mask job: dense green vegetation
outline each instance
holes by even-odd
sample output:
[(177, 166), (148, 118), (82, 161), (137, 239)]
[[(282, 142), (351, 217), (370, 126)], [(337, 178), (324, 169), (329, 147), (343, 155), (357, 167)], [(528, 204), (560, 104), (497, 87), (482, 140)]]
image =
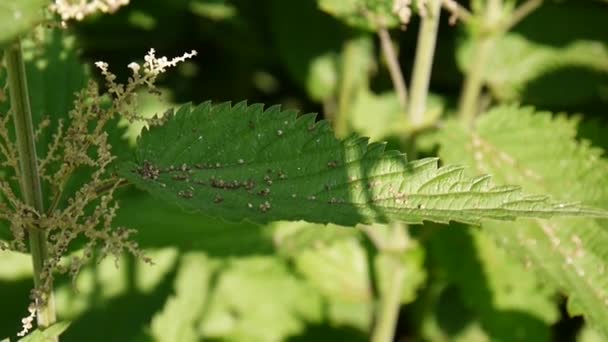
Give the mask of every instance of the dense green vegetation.
[(16, 340), (23, 325), (34, 324), (24, 341), (90, 341), (326, 341), (601, 341), (608, 338), (608, 167), (606, 134), (608, 97), (608, 5), (605, 1), (475, 0), (458, 2), (435, 0), (193, 0), (87, 1), (96, 11), (70, 6), (78, 1), (0, 1), (0, 82), (0, 164), (0, 282), (1, 304), (0, 336)]

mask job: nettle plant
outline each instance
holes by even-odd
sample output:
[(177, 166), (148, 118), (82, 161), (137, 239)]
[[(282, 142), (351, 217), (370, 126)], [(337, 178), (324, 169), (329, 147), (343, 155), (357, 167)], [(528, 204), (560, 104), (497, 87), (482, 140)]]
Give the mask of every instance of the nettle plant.
[[(121, 84), (104, 61), (94, 64), (104, 83), (87, 80), (87, 70), (77, 62), (72, 40), (64, 29), (67, 20), (79, 20), (96, 11), (114, 12), (129, 1), (56, 1), (48, 9), (45, 0), (0, 3), (0, 38), (5, 54), (0, 79), (8, 85), (2, 92), (0, 136), (2, 167), (0, 218), (6, 222), (0, 248), (31, 254), (34, 282), (28, 316), (23, 321), (22, 337), (30, 331), (36, 317), (39, 329), (27, 336), (30, 340), (55, 339), (68, 328), (66, 322), (56, 323), (53, 287), (57, 274), (68, 273), (75, 281), (83, 265), (127, 252), (148, 263), (154, 263), (138, 245), (134, 233), (147, 227), (116, 227), (113, 221), (119, 208), (117, 189), (132, 185), (184, 210), (237, 222), (245, 220), (259, 224), (288, 220), (358, 227), (382, 253), (377, 260), (377, 302), (371, 336), (374, 341), (392, 341), (400, 304), (410, 301), (422, 280), (408, 278), (408, 252), (415, 243), (407, 225), (456, 222), (479, 226), (483, 233), (493, 237), (568, 296), (570, 313), (583, 314), (597, 331), (608, 336), (608, 281), (604, 271), (608, 262), (606, 220), (608, 200), (608, 165), (600, 150), (575, 140), (577, 120), (515, 105), (499, 105), (488, 109), (483, 87), (490, 87), (496, 98), (504, 102), (517, 97), (517, 78), (533, 77), (528, 73), (493, 70), (491, 63), (500, 65), (500, 57), (492, 57), (494, 49), (526, 51), (526, 42), (507, 32), (543, 2), (531, 0), (517, 6), (515, 1), (473, 1), (470, 10), (453, 1), (317, 0), (319, 8), (361, 31), (375, 33), (395, 90), (389, 96), (405, 124), (396, 124), (408, 139), (408, 154), (417, 155), (417, 140), (432, 130), (442, 158), (409, 159), (401, 152), (384, 150), (386, 145), (352, 134), (349, 98), (373, 97), (368, 83), (357, 75), (344, 75), (332, 121), (318, 121), (316, 115), (248, 102), (187, 104), (152, 117), (144, 117), (136, 110), (141, 88), (158, 94), (155, 84), (160, 74), (197, 54), (193, 51), (172, 59), (157, 56), (152, 48), (141, 63), (129, 63), (130, 77)], [(457, 116), (442, 120), (428, 91), (441, 8), (450, 12), (450, 23), (466, 25), (471, 38), (460, 55), (466, 75)], [(408, 90), (388, 29), (406, 27), (414, 13), (421, 18), (410, 92)], [(564, 53), (573, 62), (606, 69), (604, 65), (579, 53), (589, 51), (606, 58), (608, 52), (582, 43), (562, 51), (534, 50), (537, 59), (559, 60)], [(360, 55), (369, 48), (369, 40), (358, 38), (349, 42), (342, 56), (345, 70), (368, 70), (371, 63)], [(118, 120), (145, 125), (132, 154), (117, 127)], [(184, 320), (194, 325), (197, 315), (181, 313)], [(456, 240), (442, 242), (447, 250), (458, 246)], [(207, 337), (187, 329), (190, 339)], [(68, 77), (65, 88), (52, 85)], [(388, 107), (370, 105), (371, 111)], [(182, 336), (158, 334), (155, 338)], [(510, 78), (500, 72), (518, 74)], [(390, 223), (386, 228), (373, 223)]]

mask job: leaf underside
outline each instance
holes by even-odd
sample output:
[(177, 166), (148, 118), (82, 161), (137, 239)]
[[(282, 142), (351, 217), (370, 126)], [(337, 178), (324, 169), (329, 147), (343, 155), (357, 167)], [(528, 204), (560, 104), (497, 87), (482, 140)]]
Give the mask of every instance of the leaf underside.
[(182, 208), (235, 221), (246, 219), (261, 223), (277, 220), (302, 220), (321, 223), (331, 222), (343, 225), (397, 220), (409, 223), (420, 223), (426, 220), (444, 223), (454, 221), (477, 224), (482, 219), (512, 219), (519, 216), (534, 217), (548, 217), (555, 214), (578, 215), (606, 215), (601, 211), (570, 204), (552, 202), (547, 196), (527, 196), (514, 186), (494, 186), (488, 176), (470, 178), (465, 176), (463, 168), (456, 166), (438, 167), (438, 159), (430, 158), (409, 162), (404, 155), (396, 151), (384, 151), (385, 143), (368, 143), (368, 139), (353, 136), (342, 141), (337, 141), (326, 121), (316, 122), (314, 113), (297, 117), (295, 111), (281, 111), (279, 105), (265, 109), (259, 104), (249, 106), (243, 102), (233, 105), (227, 103), (216, 105), (207, 102), (195, 107), (184, 105), (162, 125), (144, 132), (137, 145), (135, 161), (125, 162), (118, 170), (121, 176), (163, 200), (179, 204)]

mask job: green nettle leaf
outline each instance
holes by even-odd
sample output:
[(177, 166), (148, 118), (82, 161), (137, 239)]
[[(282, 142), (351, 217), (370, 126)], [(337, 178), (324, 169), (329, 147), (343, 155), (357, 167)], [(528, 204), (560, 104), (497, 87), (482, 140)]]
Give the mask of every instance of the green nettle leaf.
[(509, 255), (502, 249), (496, 247), (496, 243), (482, 231), (475, 229), (442, 229), (433, 234), (430, 245), (432, 258), (438, 263), (443, 275), (459, 290), (459, 294), (478, 320), (482, 328), (493, 340), (502, 341), (524, 340), (529, 341), (548, 341), (550, 337), (550, 327), (560, 318), (555, 299), (555, 291), (542, 282), (534, 272), (530, 272), (516, 259)]
[(396, 151), (385, 151), (382, 143), (368, 144), (366, 138), (352, 137), (338, 142), (326, 122), (315, 123), (315, 114), (307, 114), (297, 118), (295, 111), (281, 111), (277, 105), (265, 110), (262, 105), (247, 106), (244, 102), (232, 106), (228, 103), (216, 105), (207, 102), (196, 107), (184, 106), (163, 125), (155, 127), (144, 133), (138, 142), (135, 160), (122, 164), (119, 173), (128, 180), (158, 197), (189, 210), (237, 221), (248, 219), (258, 223), (280, 220), (303, 220), (319, 223), (331, 222), (344, 225), (395, 220), (411, 223), (420, 223), (425, 220), (440, 222), (458, 221), (478, 224), (482, 218), (511, 219), (519, 216), (546, 217), (556, 214), (605, 216), (606, 212), (570, 204), (553, 202), (545, 196), (527, 196), (516, 186), (494, 186), (487, 176), (466, 178), (462, 167), (452, 166), (439, 167), (436, 157), (408, 162), (404, 155)]
[[(302, 86), (313, 100), (321, 102), (334, 95), (338, 85), (338, 62), (339, 48), (348, 36), (348, 29), (326, 14), (318, 10), (314, 1), (294, 1), (274, 0), (268, 2), (270, 13), (271, 32), (276, 42), (277, 51), (290, 76)], [(302, 31), (303, 26), (308, 28)], [(315, 25), (309, 25), (312, 21)]]
[[(521, 183), (525, 190), (548, 193), (559, 199), (579, 200), (593, 205), (608, 206), (608, 160), (601, 158), (601, 150), (576, 141), (576, 121), (559, 116), (553, 118), (550, 113), (535, 113), (532, 108), (505, 107), (495, 109), (478, 119), (475, 131), (467, 131), (455, 122), (449, 123), (442, 129), (440, 154), (445, 160), (463, 162), (475, 166), (477, 170), (494, 174), (500, 181)], [(525, 220), (514, 224), (494, 222), (483, 222), (484, 230), (493, 235), (500, 244), (513, 251), (529, 266), (537, 269), (570, 297), (569, 308), (572, 314), (582, 314), (600, 331), (608, 337), (608, 278), (605, 273), (608, 268), (608, 226), (606, 220), (569, 218), (549, 220)]]
[(349, 25), (360, 28), (372, 31), (376, 31), (380, 27), (387, 27), (392, 28), (400, 25), (399, 17), (393, 12), (393, 0), (316, 0), (320, 9), (342, 20)]
[[(524, 100), (528, 102), (548, 104), (572, 105), (573, 101), (578, 103), (597, 97), (600, 88), (608, 84), (608, 46), (599, 41), (589, 41), (579, 40), (560, 47), (546, 45), (531, 41), (516, 33), (509, 33), (498, 39), (485, 71), (485, 78), (493, 93), (496, 97), (504, 101)], [(458, 50), (458, 61), (461, 69), (466, 70), (470, 67), (473, 42), (470, 38)], [(563, 96), (563, 88), (567, 86), (570, 90), (567, 97)], [(579, 83), (581, 87), (569, 87), (573, 82)], [(544, 79), (551, 82), (538, 83)]]
[(198, 325), (198, 331), (203, 340), (219, 339), (233, 341), (280, 341), (287, 340), (289, 336), (297, 336), (305, 332), (307, 324), (317, 324), (323, 320), (323, 302), (321, 297), (313, 287), (301, 278), (294, 275), (287, 263), (276, 257), (250, 257), (223, 261), (218, 267), (220, 271), (211, 279), (213, 288), (205, 309), (204, 314)]
[[(222, 256), (235, 256), (271, 254), (274, 250), (271, 227), (257, 225), (249, 222), (228, 222), (221, 219), (210, 217), (203, 217), (195, 213), (186, 213), (178, 207), (158, 200), (148, 193), (134, 189), (126, 193), (122, 193), (117, 197), (121, 205), (113, 222), (115, 226), (122, 226), (140, 228), (137, 237), (137, 241), (142, 248), (155, 248), (171, 246), (176, 247), (183, 251), (196, 250), (204, 251), (207, 255), (215, 257)], [(144, 215), (133, 215), (133, 213), (147, 213)], [(240, 237), (235, 241), (234, 236)]]
[(47, 2), (44, 0), (20, 0), (18, 1), (4, 1), (0, 2), (0, 45), (2, 45), (21, 34), (25, 32), (38, 23), (42, 21), (44, 12), (43, 9)]
[(66, 331), (70, 324), (70, 322), (58, 322), (54, 324), (43, 330), (38, 329), (29, 334), (23, 338), (19, 339), (18, 342), (44, 342), (56, 340), (62, 333)]
[(152, 320), (151, 325), (151, 333), (156, 341), (196, 341), (201, 339), (196, 329), (196, 324), (200, 317), (208, 298), (206, 298), (210, 288), (210, 280), (217, 265), (210, 262), (204, 254), (198, 253), (192, 253), (185, 256), (181, 264), (177, 278), (175, 282), (175, 295), (170, 297), (165, 304), (163, 310), (156, 314)]

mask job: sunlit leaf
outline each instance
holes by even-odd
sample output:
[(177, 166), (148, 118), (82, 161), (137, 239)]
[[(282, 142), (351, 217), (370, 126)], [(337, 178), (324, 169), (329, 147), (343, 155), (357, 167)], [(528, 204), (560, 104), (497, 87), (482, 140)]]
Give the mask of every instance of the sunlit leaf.
[[(490, 172), (502, 181), (519, 183), (528, 191), (549, 193), (556, 198), (578, 201), (605, 207), (608, 203), (608, 163), (601, 155), (602, 151), (576, 141), (576, 121), (544, 112), (537, 113), (531, 108), (522, 108), (505, 106), (493, 110), (479, 119), (475, 130), (469, 131), (453, 122), (445, 126), (441, 135), (441, 156), (450, 161), (462, 162), (474, 166), (478, 172)], [(608, 264), (608, 234), (606, 220), (565, 218), (548, 220), (523, 220), (516, 224), (489, 222), (483, 224), (485, 231), (493, 235), (500, 244), (516, 253), (524, 262), (537, 269), (570, 297), (569, 307), (574, 314), (584, 313), (585, 317), (599, 330), (608, 337), (608, 291), (608, 278), (604, 275)]]
[(409, 223), (419, 223), (425, 220), (441, 222), (458, 221), (477, 224), (482, 218), (511, 219), (519, 216), (548, 217), (554, 214), (581, 215), (605, 215), (604, 211), (551, 201), (545, 196), (525, 196), (518, 187), (493, 185), (488, 177), (467, 178), (461, 167), (448, 166), (440, 167), (436, 158), (407, 161), (405, 156), (395, 151), (384, 152), (384, 144), (368, 144), (366, 139), (354, 137), (341, 141), (336, 140), (325, 122), (315, 123), (313, 114), (297, 118), (293, 111), (281, 111), (277, 106), (264, 110), (262, 105), (248, 106), (244, 103), (213, 105), (206, 103), (196, 107), (184, 106), (162, 126), (157, 126), (144, 133), (138, 142), (135, 161), (122, 164), (120, 175), (163, 200), (180, 205), (184, 209), (236, 221), (247, 219), (260, 223), (278, 220), (305, 220), (311, 222), (350, 225), (379, 221), (399, 220)]
[(26, 32), (34, 26), (42, 21), (44, 12), (43, 9), (46, 3), (44, 0), (20, 0), (18, 1), (4, 1), (0, 2), (0, 46), (15, 38), (22, 33)]
[[(598, 41), (591, 41), (579, 40), (560, 47), (547, 45), (529, 40), (519, 34), (511, 33), (503, 36), (496, 40), (494, 48), (485, 69), (485, 80), (496, 97), (503, 101), (513, 101), (522, 100), (528, 103), (545, 104), (570, 105), (597, 97), (600, 88), (608, 85), (608, 46)], [(471, 67), (471, 55), (474, 41), (470, 39), (459, 49), (458, 61), (462, 69), (467, 70)], [(545, 78), (552, 81), (535, 84)], [(570, 89), (564, 97), (563, 89)]]
[(355, 27), (374, 31), (381, 27), (394, 27), (400, 25), (399, 17), (393, 12), (393, 0), (317, 0), (320, 9), (342, 20), (346, 23)]
[(57, 322), (43, 330), (39, 329), (36, 330), (24, 337), (18, 340), (20, 342), (44, 342), (55, 341), (62, 333), (66, 331), (70, 324), (70, 322)]

